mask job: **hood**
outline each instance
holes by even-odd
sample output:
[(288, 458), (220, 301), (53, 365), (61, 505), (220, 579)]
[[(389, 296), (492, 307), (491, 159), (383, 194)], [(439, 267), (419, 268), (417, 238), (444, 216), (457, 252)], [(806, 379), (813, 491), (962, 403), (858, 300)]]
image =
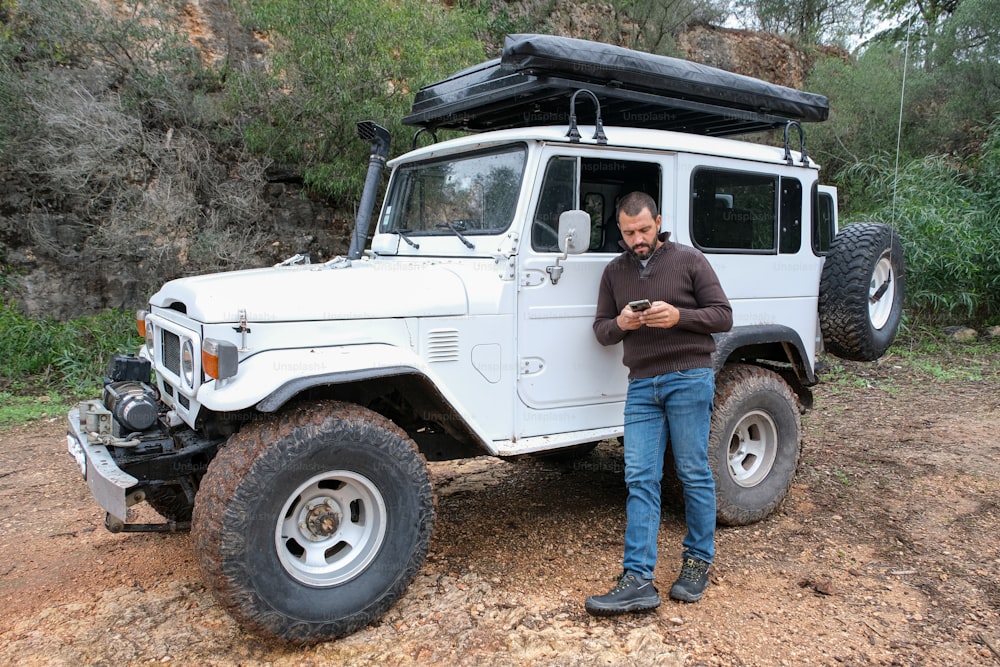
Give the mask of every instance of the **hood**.
[(207, 324), (239, 321), (240, 310), (245, 311), (248, 321), (263, 322), (358, 319), (460, 315), (468, 313), (468, 300), (465, 285), (457, 275), (445, 267), (426, 263), (356, 261), (347, 267), (331, 268), (322, 264), (285, 266), (204, 275), (178, 279), (167, 283), (149, 300), (152, 306), (178, 309), (194, 320)]

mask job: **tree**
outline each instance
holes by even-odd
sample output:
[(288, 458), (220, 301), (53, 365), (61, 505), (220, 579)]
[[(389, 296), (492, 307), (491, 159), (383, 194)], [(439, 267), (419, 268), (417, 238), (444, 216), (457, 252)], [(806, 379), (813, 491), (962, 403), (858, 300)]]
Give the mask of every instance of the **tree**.
[(307, 186), (346, 207), (361, 194), (368, 146), (355, 138), (355, 123), (371, 119), (393, 131), (395, 152), (406, 147), (413, 130), (400, 125), (418, 88), (484, 59), (482, 46), (475, 38), (476, 22), (460, 7), (450, 8), (428, 0), (402, 0), (390, 4), (373, 0), (246, 0), (241, 7), (245, 20), (267, 34), (275, 47), (267, 70), (245, 72), (232, 86), (235, 107), (250, 117), (245, 132), (251, 148), (277, 161), (301, 166)]
[[(0, 67), (0, 187), (6, 207), (0, 223), (0, 296), (21, 297), (19, 280), (9, 277), (7, 248), (31, 248), (32, 262), (87, 267), (88, 278), (118, 285), (117, 295), (87, 293), (84, 309), (99, 304), (138, 303), (168, 276), (254, 262), (262, 244), (256, 232), (263, 204), (263, 165), (245, 155), (232, 123), (221, 114), (217, 100), (223, 75), (205, 66), (180, 30), (175, 3), (118, 2), (110, 9), (88, 0), (22, 0), (2, 5), (4, 22), (0, 35)], [(86, 289), (67, 280), (66, 292), (75, 296)]]
[(865, 0), (847, 0), (841, 3), (830, 0), (733, 0), (732, 7), (733, 14), (744, 28), (760, 30), (782, 36), (804, 45), (815, 45), (825, 41), (844, 43), (849, 37), (866, 32), (867, 18), (865, 11)]
[[(947, 65), (951, 60), (950, 38), (949, 19), (961, 5), (960, 0), (868, 0), (868, 9), (885, 22), (892, 23), (893, 27), (885, 30), (874, 37), (873, 41), (888, 41), (899, 44), (908, 40), (913, 48), (914, 61), (929, 71), (943, 65)], [(973, 0), (973, 4), (978, 5), (982, 4)]]
[(938, 30), (936, 52), (941, 60), (938, 64), (944, 81), (951, 82), (957, 93), (963, 93), (960, 100), (955, 100), (959, 105), (981, 110), (986, 119), (1000, 112), (1000, 37), (1000, 0), (963, 0)]
[(977, 143), (977, 136), (1000, 112), (1000, 0), (953, 0), (946, 2), (936, 0), (911, 6), (904, 3), (881, 5), (883, 12), (899, 6), (904, 13), (897, 19), (902, 22), (895, 28), (884, 31), (871, 40), (865, 48), (885, 48), (879, 45), (896, 45), (901, 51), (908, 46), (910, 68), (906, 93), (906, 106), (918, 119), (913, 128), (912, 143), (923, 148), (917, 153), (960, 152)]
[(725, 14), (724, 10), (717, 0), (615, 0), (611, 5), (616, 15), (615, 25), (609, 27), (618, 33), (607, 41), (618, 43), (629, 48), (639, 49), (652, 53), (669, 54), (673, 51), (674, 37), (688, 25), (721, 21)]
[[(898, 134), (904, 141), (901, 147), (904, 156), (919, 156), (923, 147), (912, 144), (918, 119), (914, 105), (904, 107), (904, 117), (900, 118), (900, 94), (902, 90), (904, 54), (892, 45), (875, 45), (856, 58), (827, 57), (817, 61), (806, 85), (808, 90), (819, 92), (829, 97), (831, 110), (829, 121), (808, 127), (810, 152), (823, 166), (828, 179), (841, 185), (855, 185), (843, 182), (843, 171), (848, 167), (876, 156), (894, 153)], [(862, 205), (869, 195), (862, 181), (857, 186), (842, 189), (848, 205)], [(911, 77), (909, 85), (916, 85)]]

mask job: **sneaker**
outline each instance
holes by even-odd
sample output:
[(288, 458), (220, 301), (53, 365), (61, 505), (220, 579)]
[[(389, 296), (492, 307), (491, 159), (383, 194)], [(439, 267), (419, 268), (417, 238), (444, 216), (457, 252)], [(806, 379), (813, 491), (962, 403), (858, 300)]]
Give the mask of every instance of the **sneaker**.
[(640, 579), (631, 574), (623, 573), (615, 587), (605, 595), (588, 597), (585, 602), (585, 608), (588, 613), (598, 616), (604, 616), (647, 611), (657, 608), (660, 604), (660, 600), (657, 590), (653, 585), (652, 580)]
[(669, 594), (671, 599), (686, 602), (696, 602), (700, 600), (709, 580), (708, 575), (710, 564), (699, 559), (689, 557), (684, 559), (680, 575), (672, 587)]

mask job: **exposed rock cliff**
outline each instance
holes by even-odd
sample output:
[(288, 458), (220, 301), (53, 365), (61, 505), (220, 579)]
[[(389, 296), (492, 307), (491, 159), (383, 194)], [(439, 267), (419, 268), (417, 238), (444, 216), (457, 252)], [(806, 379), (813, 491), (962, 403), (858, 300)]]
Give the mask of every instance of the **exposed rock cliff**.
[[(105, 154), (82, 155), (68, 144), (59, 153), (58, 126), (46, 126), (56, 150), (53, 158), (86, 178), (104, 177), (135, 185), (102, 210), (114, 210), (116, 218), (94, 213), (94, 201), (74, 202), (72, 192), (34, 192), (29, 173), (0, 171), (0, 291), (0, 298), (12, 298), (30, 315), (69, 318), (109, 308), (138, 308), (165, 279), (185, 274), (274, 263), (297, 253), (308, 253), (315, 259), (327, 259), (348, 250), (352, 212), (339, 212), (307, 195), (297, 175), (247, 161), (247, 156), (210, 145), (206, 138), (182, 129), (156, 130), (138, 126), (110, 101), (109, 83), (98, 69), (81, 74), (65, 70), (60, 76), (86, 76), (87, 82), (76, 80), (66, 90), (79, 90), (80, 99), (66, 104), (73, 113), (99, 114), (101, 127), (117, 127), (113, 144), (104, 147)], [(800, 89), (811, 66), (810, 57), (773, 36), (697, 25), (686, 30), (675, 43), (688, 59)], [(227, 0), (188, 0), (182, 13), (183, 29), (205, 62), (260, 62), (270, 47), (265, 38), (238, 24)], [(552, 21), (553, 31), (575, 37), (611, 39), (603, 33), (612, 18), (610, 5), (588, 4), (585, 11), (576, 3), (558, 0)], [(201, 161), (196, 166), (180, 164), (182, 144)], [(116, 163), (129, 153), (137, 162)], [(146, 175), (133, 175), (137, 164)]]

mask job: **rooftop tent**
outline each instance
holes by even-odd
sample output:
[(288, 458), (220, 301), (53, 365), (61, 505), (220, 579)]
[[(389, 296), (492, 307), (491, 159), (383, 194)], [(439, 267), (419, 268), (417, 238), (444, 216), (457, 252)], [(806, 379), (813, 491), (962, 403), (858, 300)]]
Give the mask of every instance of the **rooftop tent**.
[[(507, 36), (501, 57), (461, 71), (418, 90), (410, 113), (402, 122), (426, 128), (480, 131), (537, 125), (568, 124), (571, 95), (583, 88), (599, 97), (603, 124), (671, 130), (713, 136), (732, 135), (784, 127), (788, 121), (813, 122), (826, 120), (829, 111), (828, 98), (680, 59), (650, 54), (601, 43), (547, 35), (521, 34)], [(593, 120), (592, 104), (580, 97), (576, 109), (578, 121), (585, 124)]]

